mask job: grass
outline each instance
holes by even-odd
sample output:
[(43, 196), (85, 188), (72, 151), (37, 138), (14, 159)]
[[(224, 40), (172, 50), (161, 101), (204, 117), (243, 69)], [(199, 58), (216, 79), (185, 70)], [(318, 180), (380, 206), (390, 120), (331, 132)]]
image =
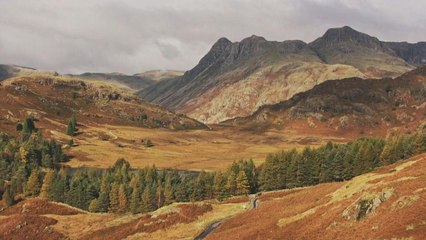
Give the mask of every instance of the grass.
[[(266, 134), (251, 135), (250, 133), (233, 131), (228, 129), (180, 131), (174, 131), (158, 129), (151, 129), (123, 126), (101, 125), (82, 127), (83, 134), (74, 138), (74, 142), (79, 146), (70, 150), (69, 154), (76, 157), (66, 164), (73, 167), (96, 167), (105, 168), (110, 166), (119, 158), (124, 158), (130, 162), (133, 168), (154, 165), (161, 168), (174, 168), (188, 170), (224, 170), (234, 161), (252, 158), (257, 166), (263, 162), (267, 154), (286, 149), (297, 148), (304, 148), (305, 144), (298, 143), (304, 136), (287, 135), (280, 132), (270, 132)], [(148, 149), (139, 140), (148, 138), (156, 145)], [(98, 138), (99, 134), (107, 134), (116, 137), (108, 141), (103, 141)], [(318, 142), (308, 143), (315, 146)]]

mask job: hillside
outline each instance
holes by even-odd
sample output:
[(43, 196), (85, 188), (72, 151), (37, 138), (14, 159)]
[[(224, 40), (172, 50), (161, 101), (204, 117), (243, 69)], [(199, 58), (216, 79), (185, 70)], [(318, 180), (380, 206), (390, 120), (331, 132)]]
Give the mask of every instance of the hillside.
[(194, 68), (187, 72), (181, 77), (157, 83), (140, 91), (139, 95), (146, 100), (185, 114), (205, 123), (216, 123), (229, 119), (241, 116), (248, 116), (264, 105), (277, 103), (290, 98), (297, 93), (305, 91), (320, 83), (330, 79), (340, 79), (350, 77), (358, 77), (362, 78), (395, 77), (414, 68), (408, 62), (418, 66), (424, 57), (425, 44), (417, 43), (414, 51), (410, 44), (407, 50), (398, 50), (400, 45), (381, 42), (376, 38), (347, 27), (329, 30), (321, 37), (309, 44), (297, 40), (280, 42), (269, 41), (260, 36), (251, 36), (239, 42), (232, 42), (225, 38), (220, 38)]
[(357, 177), (347, 182), (324, 184), (312, 187), (266, 193), (262, 194), (258, 208), (239, 215), (225, 222), (217, 229), (205, 239), (337, 239), (423, 239), (426, 233), (426, 223), (424, 217), (426, 213), (425, 201), (426, 197), (425, 184), (426, 155), (423, 154), (402, 162)]
[(19, 76), (56, 76), (60, 75), (57, 72), (49, 70), (40, 70), (32, 68), (13, 65), (8, 65), (0, 64), (0, 82), (8, 78)]
[(223, 202), (209, 201), (190, 203), (175, 203), (148, 214), (126, 215), (105, 213), (101, 214), (85, 212), (66, 205), (38, 199), (29, 199), (0, 212), (0, 238), (5, 239), (21, 239), (25, 236), (30, 235), (38, 239), (61, 239), (65, 237), (72, 239), (103, 239), (107, 236), (112, 239), (193, 239), (215, 223), (221, 223), (219, 227), (208, 234), (206, 239), (368, 239), (422, 239), (426, 231), (425, 219), (426, 209), (424, 204), (426, 196), (425, 185), (426, 154), (422, 154), (363, 175), (346, 182), (327, 183), (316, 186), (271, 192), (265, 192), (260, 195), (258, 207), (254, 209), (249, 209), (249, 199), (245, 197), (232, 198)]
[(31, 77), (15, 77), (2, 82), (0, 86), (0, 94), (4, 97), (0, 98), (1, 114), (0, 125), (3, 131), (16, 134), (15, 125), (27, 117), (32, 117), (40, 123), (42, 128), (46, 128), (63, 132), (72, 115), (77, 116), (81, 125), (100, 124), (110, 124), (152, 128), (182, 129), (205, 128), (198, 122), (181, 115), (177, 115), (162, 108), (145, 102), (135, 96), (113, 86), (100, 82), (86, 82), (79, 79), (56, 77), (35, 76)]
[(287, 101), (272, 105), (262, 107), (250, 117), (238, 118), (224, 122), (224, 124), (228, 124), (242, 128), (256, 130), (257, 128), (264, 129), (268, 128), (287, 129), (306, 129), (310, 132), (351, 132), (355, 134), (373, 132), (377, 135), (385, 135), (390, 131), (398, 129), (409, 131), (415, 128), (424, 121), (424, 117), (426, 113), (426, 67), (421, 67), (397, 78), (371, 79), (350, 78), (342, 80), (328, 81), (321, 84), (308, 91), (296, 95)]

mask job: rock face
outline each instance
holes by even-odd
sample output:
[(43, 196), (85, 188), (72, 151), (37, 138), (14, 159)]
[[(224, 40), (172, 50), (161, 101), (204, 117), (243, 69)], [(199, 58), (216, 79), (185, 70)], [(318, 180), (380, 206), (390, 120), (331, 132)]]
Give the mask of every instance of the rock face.
[(195, 67), (180, 77), (159, 82), (140, 91), (139, 95), (146, 100), (163, 106), (171, 110), (180, 112), (206, 123), (217, 123), (232, 118), (249, 115), (265, 104), (274, 104), (290, 98), (296, 94), (310, 89), (314, 86), (330, 79), (340, 79), (350, 77), (360, 77), (360, 78), (389, 76), (394, 77), (414, 68), (399, 56), (406, 56), (407, 61), (418, 62), (416, 53), (412, 57), (407, 53), (397, 53), (389, 44), (382, 42), (375, 38), (356, 31), (348, 27), (336, 29), (330, 29), (320, 38), (309, 44), (297, 40), (280, 42), (268, 41), (262, 37), (256, 36), (249, 37), (239, 42), (232, 42), (225, 38), (219, 39)]

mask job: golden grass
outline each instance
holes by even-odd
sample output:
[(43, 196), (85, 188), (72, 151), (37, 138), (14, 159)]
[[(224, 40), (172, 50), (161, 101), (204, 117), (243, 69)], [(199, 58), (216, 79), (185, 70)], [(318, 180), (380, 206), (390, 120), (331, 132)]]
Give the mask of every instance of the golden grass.
[[(94, 167), (105, 168), (110, 166), (119, 158), (124, 158), (130, 162), (132, 167), (141, 167), (153, 165), (162, 168), (173, 168), (189, 170), (224, 170), (234, 161), (252, 158), (257, 166), (263, 162), (267, 154), (286, 149), (301, 148), (307, 145), (297, 143), (305, 136), (288, 135), (282, 132), (271, 132), (256, 135), (246, 132), (239, 132), (227, 129), (209, 130), (174, 131), (159, 129), (151, 129), (123, 126), (101, 125), (81, 127), (83, 134), (75, 137), (74, 142), (79, 146), (69, 150), (71, 155), (75, 156), (67, 165), (74, 167)], [(97, 137), (101, 133), (114, 136), (112, 140), (102, 141)], [(150, 139), (155, 147), (147, 148), (141, 143), (141, 139)], [(310, 143), (316, 146), (319, 142)]]

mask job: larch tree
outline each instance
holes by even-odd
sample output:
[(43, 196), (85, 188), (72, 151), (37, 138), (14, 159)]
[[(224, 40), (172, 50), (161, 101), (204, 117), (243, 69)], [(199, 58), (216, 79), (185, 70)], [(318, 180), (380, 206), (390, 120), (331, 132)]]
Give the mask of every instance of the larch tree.
[(25, 187), (25, 196), (34, 197), (38, 196), (38, 195), (40, 192), (41, 183), (40, 176), (40, 171), (38, 168), (34, 168), (29, 177)]
[(123, 213), (127, 212), (128, 203), (126, 189), (124, 184), (121, 184), (118, 191), (118, 199), (119, 201), (118, 212)]
[(43, 199), (50, 200), (55, 200), (53, 199), (54, 195), (53, 195), (55, 176), (55, 171), (52, 169), (48, 169), (44, 177), (43, 182), (40, 193), (40, 197)]

